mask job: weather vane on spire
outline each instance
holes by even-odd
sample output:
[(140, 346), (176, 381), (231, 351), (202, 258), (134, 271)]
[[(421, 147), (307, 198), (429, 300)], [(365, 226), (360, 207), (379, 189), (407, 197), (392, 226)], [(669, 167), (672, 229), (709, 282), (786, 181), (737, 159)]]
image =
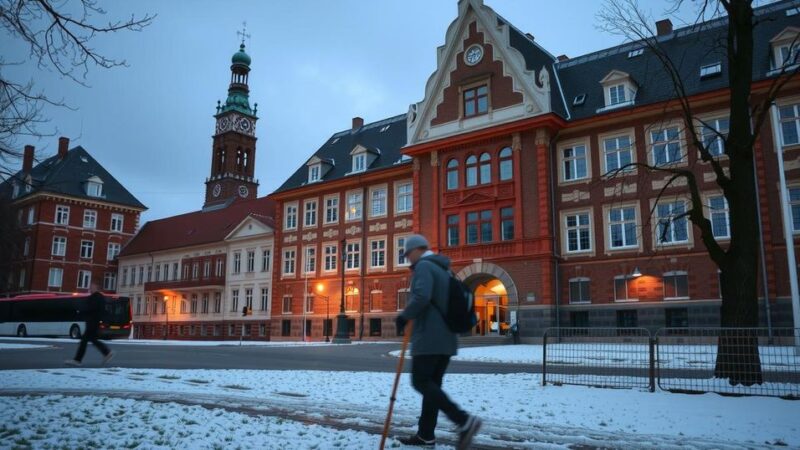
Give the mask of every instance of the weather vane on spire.
[(238, 34), (241, 38), (241, 43), (244, 47), (245, 42), (245, 38), (249, 39), (251, 36), (250, 34), (246, 33), (246, 21), (243, 22), (243, 27), (242, 31), (237, 31), (237, 36)]

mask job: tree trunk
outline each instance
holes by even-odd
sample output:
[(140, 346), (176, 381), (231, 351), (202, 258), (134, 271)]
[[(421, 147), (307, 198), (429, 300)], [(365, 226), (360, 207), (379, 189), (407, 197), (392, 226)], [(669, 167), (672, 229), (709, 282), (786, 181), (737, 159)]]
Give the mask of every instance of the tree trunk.
[(721, 273), (721, 281), (723, 300), (721, 310), (722, 328), (719, 335), (716, 363), (714, 374), (715, 378), (727, 378), (730, 384), (749, 386), (763, 382), (758, 344), (758, 330), (753, 327), (757, 325), (758, 315), (758, 304), (755, 296), (757, 265), (755, 264), (750, 267), (743, 265), (737, 265)]

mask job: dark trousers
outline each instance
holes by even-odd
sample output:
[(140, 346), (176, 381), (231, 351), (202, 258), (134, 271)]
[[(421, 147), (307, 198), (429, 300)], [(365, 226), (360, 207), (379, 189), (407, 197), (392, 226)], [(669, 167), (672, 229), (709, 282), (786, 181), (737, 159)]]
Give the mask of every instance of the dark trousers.
[(460, 426), (466, 423), (468, 416), (459, 406), (452, 402), (441, 388), (444, 375), (450, 360), (450, 356), (444, 355), (419, 355), (412, 358), (412, 385), (422, 396), (422, 409), (418, 424), (418, 435), (422, 438), (428, 440), (435, 438), (434, 431), (436, 427), (439, 411), (444, 412), (451, 421)]
[(82, 335), (76, 355), (74, 359), (81, 362), (85, 354), (88, 342), (92, 342), (97, 349), (105, 356), (109, 354), (110, 352), (109, 348), (101, 341), (99, 340), (96, 332), (91, 332), (88, 330)]

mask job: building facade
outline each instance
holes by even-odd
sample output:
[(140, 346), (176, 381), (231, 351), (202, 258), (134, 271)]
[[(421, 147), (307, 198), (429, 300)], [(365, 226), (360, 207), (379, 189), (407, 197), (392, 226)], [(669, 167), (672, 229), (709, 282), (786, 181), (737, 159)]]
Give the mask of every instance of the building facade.
[(34, 165), (34, 146), (25, 146), (22, 169), (0, 185), (0, 194), (10, 200), (21, 230), (17, 255), (13, 256), (7, 295), (50, 292), (59, 293), (88, 292), (94, 279), (105, 291), (114, 292), (117, 288), (117, 255), (137, 230), (140, 213), (147, 208), (139, 201), (82, 147), (69, 148), (69, 138), (60, 137), (57, 154)]

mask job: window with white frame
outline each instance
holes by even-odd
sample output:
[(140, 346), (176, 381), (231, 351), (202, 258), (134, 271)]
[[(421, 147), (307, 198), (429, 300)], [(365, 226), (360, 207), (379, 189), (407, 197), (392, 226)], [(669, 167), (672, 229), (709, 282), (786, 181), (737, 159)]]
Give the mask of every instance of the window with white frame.
[(396, 267), (404, 267), (410, 265), (410, 261), (404, 257), (405, 243), (408, 236), (397, 236), (395, 239), (395, 255), (396, 255), (394, 263)]
[(62, 268), (50, 268), (49, 270), (48, 283), (48, 287), (62, 287), (63, 270)]
[(284, 229), (288, 230), (292, 230), (297, 228), (297, 216), (298, 210), (297, 204), (289, 204), (285, 206), (285, 212)]
[(387, 191), (386, 187), (379, 187), (370, 189), (371, 204), (370, 217), (377, 217), (386, 215), (387, 211)]
[(292, 310), (292, 297), (288, 295), (284, 295), (282, 299), (282, 313), (285, 314), (291, 314)]
[(776, 68), (786, 68), (794, 65), (800, 63), (800, 42), (797, 41), (797, 36), (790, 42), (780, 44), (775, 47)]
[(99, 182), (93, 181), (88, 181), (86, 184), (86, 191), (87, 195), (94, 197), (101, 197), (103, 192), (103, 184)]
[(271, 262), (271, 250), (269, 249), (266, 249), (262, 250), (262, 272), (266, 272), (270, 270)]
[(128, 282), (128, 268), (123, 268), (122, 271), (121, 284), (122, 286), (126, 286)]
[(337, 270), (338, 252), (338, 245), (334, 244), (330, 245), (324, 245), (324, 272), (333, 272)]
[(67, 237), (55, 236), (54, 235), (52, 243), (51, 254), (54, 256), (65, 256), (66, 252)]
[(69, 215), (70, 209), (68, 206), (58, 205), (56, 208), (55, 223), (59, 225), (69, 225)]
[(28, 207), (27, 224), (30, 225), (34, 223), (35, 215), (35, 211), (34, 207), (30, 207), (29, 209)]
[[(140, 266), (138, 272), (138, 284), (141, 285), (144, 283), (144, 266)], [(188, 278), (188, 265), (186, 268), (186, 274), (185, 278)]]
[(789, 195), (789, 199), (792, 218), (792, 226), (793, 232), (800, 232), (800, 187), (788, 187)]
[[(206, 278), (210, 277), (211, 267), (211, 261), (209, 260), (205, 260), (203, 264), (203, 277)], [(158, 266), (156, 266), (157, 268), (157, 279), (158, 277)]]
[(103, 285), (103, 289), (107, 291), (111, 291), (115, 290), (116, 286), (116, 274), (112, 272), (105, 272), (104, 275)]
[(710, 77), (716, 75), (720, 74), (722, 67), (721, 62), (718, 62), (706, 65), (700, 67), (700, 77), (701, 79)]
[(724, 142), (729, 132), (729, 117), (725, 117), (721, 118), (710, 119), (704, 122), (701, 128), (701, 137), (703, 144), (709, 153), (713, 156), (719, 156), (724, 154), (725, 148), (725, 144)]
[(220, 313), (222, 310), (222, 294), (218, 292), (219, 293), (215, 293), (214, 302), (214, 313)]
[(306, 294), (304, 297), (304, 304), (305, 312), (308, 313), (313, 314), (314, 310), (314, 296), (312, 295)]
[(626, 96), (625, 84), (616, 84), (618, 85), (610, 86), (608, 89), (609, 106), (618, 104), (623, 103), (627, 101)]
[(667, 299), (688, 298), (688, 274), (684, 271), (672, 271), (663, 274), (664, 298)]
[(571, 181), (588, 178), (586, 147), (582, 144), (561, 149), (562, 160), (563, 176), (564, 181)]
[(681, 149), (680, 135), (680, 131), (678, 127), (670, 127), (664, 129), (654, 130), (650, 130), (652, 161), (654, 165), (659, 166), (681, 162), (683, 159), (683, 153)]
[(239, 304), (239, 289), (233, 289), (231, 292), (231, 312), (238, 312), (239, 308), (238, 306)]
[(638, 245), (637, 236), (636, 209), (632, 206), (627, 207), (613, 208), (609, 209), (609, 238), (610, 248), (615, 249), (636, 247)]
[(261, 288), (260, 306), (260, 310), (263, 311), (269, 311), (270, 307), (270, 303), (269, 288)]
[(361, 262), (360, 253), (361, 251), (359, 242), (351, 242), (346, 244), (346, 270), (358, 270), (360, 267), (360, 260)]
[(311, 183), (315, 182), (320, 181), (321, 177), (321, 166), (320, 164), (316, 164), (309, 167), (309, 173), (308, 182)]
[(80, 250), (80, 257), (82, 258), (91, 259), (93, 256), (94, 242), (90, 240), (82, 240)]
[(296, 251), (293, 249), (284, 250), (283, 257), (283, 275), (295, 275), (295, 269)]
[(253, 301), (253, 289), (251, 288), (246, 288), (245, 291), (245, 306), (250, 309), (252, 309)]
[(711, 222), (713, 236), (716, 238), (730, 238), (729, 214), (728, 205), (725, 197), (721, 195), (718, 196), (713, 196), (708, 198), (709, 217)]
[(569, 279), (569, 303), (591, 303), (590, 290), (590, 279), (586, 277), (577, 277)]
[[(215, 270), (215, 276), (220, 277), (224, 275), (224, 259), (219, 257), (216, 261)], [(174, 279), (177, 279), (177, 263), (173, 263), (173, 275)]]
[(382, 239), (378, 240), (372, 240), (370, 243), (370, 267), (374, 269), (375, 268), (382, 268), (386, 267), (386, 261), (385, 257), (386, 247), (386, 241)]
[(255, 251), (253, 250), (248, 250), (247, 253), (247, 259), (246, 272), (251, 273), (255, 271)]
[(636, 279), (629, 275), (614, 276), (614, 297), (615, 301), (634, 301), (638, 300), (636, 293), (634, 284)]
[(86, 270), (79, 270), (78, 275), (77, 288), (82, 289), (88, 289), (90, 285), (91, 281), (91, 272)]
[(783, 146), (795, 145), (800, 144), (800, 103), (779, 106), (779, 113), (782, 142)]
[(233, 255), (233, 274), (239, 274), (241, 271), (241, 252), (235, 252)]
[(208, 293), (204, 293), (202, 294), (201, 313), (206, 314), (209, 312), (209, 295)]
[(567, 252), (583, 252), (592, 250), (591, 240), (590, 212), (580, 212), (571, 214), (565, 216)]
[(660, 244), (668, 244), (679, 243), (688, 241), (688, 220), (685, 214), (685, 201), (681, 200), (676, 201), (660, 203), (656, 206), (656, 218), (657, 222), (656, 231), (656, 242)]
[(630, 136), (620, 136), (606, 139), (603, 142), (605, 165), (606, 172), (621, 170), (632, 170), (634, 167), (629, 165), (633, 162), (632, 155), (632, 149)]
[(338, 195), (334, 196), (325, 198), (325, 224), (338, 223), (339, 209), (339, 196)]
[(93, 210), (85, 210), (83, 220), (83, 227), (92, 229), (96, 228), (97, 220), (97, 212)]
[(396, 185), (395, 212), (399, 214), (412, 212), (413, 208), (413, 184), (410, 182), (403, 182)]
[(347, 221), (360, 220), (362, 217), (362, 192), (352, 192), (347, 194), (347, 204), (346, 219)]
[(111, 231), (118, 232), (122, 232), (123, 228), (124, 216), (121, 214), (117, 214), (115, 213), (111, 215)]
[(397, 311), (401, 311), (406, 308), (409, 291), (408, 289), (399, 289), (397, 292)]
[(366, 163), (367, 157), (366, 153), (360, 153), (352, 156), (352, 162), (353, 168), (352, 172), (355, 173), (362, 172), (366, 170)]
[(304, 204), (304, 227), (313, 227), (317, 225), (317, 200), (307, 200)]
[(14, 182), (12, 182), (12, 196), (11, 198), (13, 199), (19, 196), (20, 191), (20, 187), (18, 183)]
[(119, 255), (121, 247), (119, 243), (108, 243), (107, 254), (107, 259), (108, 261), (112, 261)]
[(316, 247), (306, 247), (304, 250), (304, 259), (303, 264), (304, 268), (303, 272), (309, 274), (307, 273), (312, 273), (316, 272)]

